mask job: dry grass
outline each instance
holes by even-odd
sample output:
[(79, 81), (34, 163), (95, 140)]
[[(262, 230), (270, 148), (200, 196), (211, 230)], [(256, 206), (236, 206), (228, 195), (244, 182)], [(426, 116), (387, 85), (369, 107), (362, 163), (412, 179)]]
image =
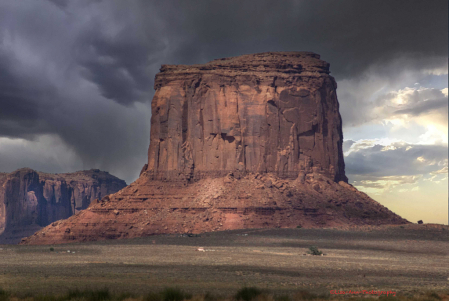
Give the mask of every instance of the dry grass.
[[(278, 229), (230, 231), (204, 234), (199, 237), (182, 237), (174, 235), (163, 235), (129, 240), (50, 246), (0, 246), (0, 286), (16, 298), (23, 299), (27, 296), (63, 296), (69, 291), (97, 291), (106, 287), (113, 298), (122, 294), (128, 298), (151, 298), (147, 301), (158, 301), (158, 292), (174, 285), (193, 296), (194, 301), (213, 301), (233, 297), (242, 286), (254, 287), (265, 290), (259, 296), (266, 301), (289, 301), (312, 298), (348, 299), (347, 295), (342, 296), (330, 295), (330, 290), (393, 290), (410, 299), (414, 294), (429, 291), (440, 295), (448, 290), (449, 262), (446, 231), (423, 231), (399, 228), (367, 232), (360, 232), (325, 229), (320, 230), (304, 229)], [(306, 254), (311, 245), (324, 252), (324, 256), (313, 256)], [(200, 246), (205, 252), (197, 251)], [(149, 292), (156, 292), (150, 297)], [(132, 291), (133, 295), (125, 294)]]
[(29, 294), (23, 295), (10, 293), (0, 289), (0, 301), (240, 301), (292, 301), (313, 300), (317, 301), (324, 300), (382, 300), (387, 301), (391, 300), (408, 301), (430, 301), (449, 300), (449, 291), (441, 293), (431, 292), (398, 295), (396, 296), (381, 296), (381, 297), (365, 295), (361, 296), (351, 296), (345, 295), (341, 296), (323, 295), (319, 295), (303, 290), (298, 291), (292, 294), (276, 295), (272, 294), (268, 291), (253, 287), (244, 287), (232, 295), (224, 296), (220, 296), (214, 295), (208, 292), (200, 295), (192, 295), (178, 288), (166, 288), (157, 292), (151, 292), (141, 296), (130, 293), (113, 294), (108, 289), (79, 291), (81, 290), (70, 291), (61, 295), (44, 294), (46, 295), (35, 295)]

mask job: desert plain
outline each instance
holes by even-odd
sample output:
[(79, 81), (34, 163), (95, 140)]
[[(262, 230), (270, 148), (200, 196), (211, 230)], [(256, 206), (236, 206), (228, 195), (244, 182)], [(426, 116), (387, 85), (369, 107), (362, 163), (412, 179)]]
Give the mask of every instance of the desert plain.
[[(404, 296), (428, 292), (449, 294), (449, 227), (442, 225), (409, 225), (346, 230), (328, 229), (248, 229), (206, 233), (199, 235), (157, 235), (140, 238), (56, 245), (4, 245), (0, 246), (0, 287), (15, 294), (63, 294), (69, 290), (100, 289), (106, 288), (115, 293), (131, 292), (135, 294), (142, 295), (168, 287), (176, 287), (195, 295), (201, 295), (210, 292), (218, 296), (230, 296), (244, 286), (261, 288), (275, 295), (290, 295), (302, 290), (322, 295), (330, 295), (330, 290), (375, 290), (392, 291)], [(307, 254), (309, 246), (315, 246), (323, 252), (324, 256), (315, 256)]]

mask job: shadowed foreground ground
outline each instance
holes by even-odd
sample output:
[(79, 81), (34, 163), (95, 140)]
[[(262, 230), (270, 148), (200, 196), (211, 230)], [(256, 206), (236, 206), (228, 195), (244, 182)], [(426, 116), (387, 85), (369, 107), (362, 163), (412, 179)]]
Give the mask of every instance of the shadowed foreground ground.
[[(50, 246), (0, 246), (0, 287), (12, 293), (53, 294), (64, 293), (71, 289), (95, 289), (108, 288), (112, 293), (131, 292), (144, 295), (149, 292), (175, 286), (193, 294), (202, 294), (209, 291), (222, 296), (231, 295), (244, 286), (253, 286), (268, 290), (275, 294), (291, 294), (299, 290), (306, 290), (314, 293), (329, 294), (330, 290), (389, 290), (404, 294), (429, 291), (438, 292), (447, 292), (449, 284), (449, 230), (446, 225), (430, 228), (407, 225), (367, 232), (324, 229), (288, 229), (228, 231), (204, 234), (200, 237), (183, 237), (178, 235), (162, 236), (125, 240), (53, 246), (54, 251), (50, 251)], [(323, 256), (303, 255), (314, 244), (327, 255)], [(205, 251), (197, 251), (202, 246)]]

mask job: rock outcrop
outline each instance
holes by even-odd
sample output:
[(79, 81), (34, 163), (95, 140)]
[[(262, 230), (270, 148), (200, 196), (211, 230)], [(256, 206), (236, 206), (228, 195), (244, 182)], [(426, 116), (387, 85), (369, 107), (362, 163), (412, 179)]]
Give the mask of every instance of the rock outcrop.
[(134, 237), (165, 233), (190, 233), (245, 228), (278, 227), (334, 227), (343, 228), (364, 225), (401, 224), (408, 222), (348, 184), (344, 170), (342, 124), (336, 92), (336, 82), (329, 74), (329, 64), (319, 59), (319, 55), (308, 52), (282, 52), (257, 54), (216, 60), (203, 65), (183, 66), (163, 66), (155, 81), (156, 93), (152, 102), (151, 136), (147, 162), (142, 169), (139, 179), (119, 192), (95, 201), (86, 209), (65, 220), (58, 221), (22, 241), (23, 244), (46, 244)]
[(88, 207), (92, 200), (99, 198), (118, 191), (126, 186), (125, 182), (105, 172), (98, 170), (79, 171), (74, 173), (58, 174), (50, 174), (38, 172), (28, 168), (24, 168), (8, 174), (0, 174), (0, 235), (0, 243), (12, 243), (20, 241), (23, 234), (30, 235), (42, 227), (46, 226), (55, 221), (67, 218)]
[(344, 171), (344, 163), (342, 151), (342, 125), (336, 93), (336, 81), (329, 74), (329, 64), (321, 60), (318, 54), (307, 52), (283, 52), (279, 53), (265, 53), (218, 60), (202, 65), (163, 65), (155, 80), (155, 95), (152, 102), (151, 139), (148, 155), (148, 164), (145, 169), (153, 174), (156, 179), (174, 179), (178, 177), (190, 179), (223, 176), (231, 171), (273, 173), (283, 178), (295, 178), (301, 173), (319, 172), (336, 181), (347, 181)]
[(288, 227), (318, 228), (331, 227), (346, 229), (355, 226), (395, 224), (404, 224), (408, 222), (345, 182), (337, 183), (317, 173), (307, 175), (303, 183), (297, 180), (281, 179), (272, 174), (248, 174), (243, 177), (230, 176), (214, 178), (207, 178), (185, 185), (178, 182), (152, 180), (149, 176), (144, 174), (136, 181), (119, 192), (92, 203), (88, 208), (65, 220), (57, 221), (22, 241), (23, 244), (51, 244), (139, 237), (157, 234), (180, 233), (196, 233), (247, 228)]

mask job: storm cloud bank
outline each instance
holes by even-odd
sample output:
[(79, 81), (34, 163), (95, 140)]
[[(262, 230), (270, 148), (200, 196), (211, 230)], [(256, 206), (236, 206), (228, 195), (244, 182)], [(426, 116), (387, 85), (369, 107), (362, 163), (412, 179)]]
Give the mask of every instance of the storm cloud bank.
[[(109, 171), (129, 183), (135, 179), (145, 161), (149, 141), (150, 111), (154, 77), (162, 64), (184, 64), (203, 63), (218, 58), (267, 51), (314, 51), (331, 64), (331, 70), (339, 85), (338, 94), (345, 128), (398, 120), (423, 124), (425, 116), (438, 116), (440, 125), (447, 121), (441, 111), (447, 110), (447, 95), (441, 91), (447, 78), (448, 28), (447, 1), (366, 1), (362, 0), (344, 1), (321, 0), (310, 1), (122, 1), (5, 0), (0, 3), (0, 122), (0, 171), (8, 172), (25, 165), (46, 172), (68, 172), (79, 169), (98, 168)], [(351, 153), (347, 156), (349, 173), (377, 176), (370, 166), (372, 160), (385, 160), (394, 153), (378, 151), (374, 148)], [(404, 176), (411, 173), (410, 168), (419, 170), (419, 164), (404, 168), (398, 167)], [(367, 151), (371, 161), (353, 157)]]

